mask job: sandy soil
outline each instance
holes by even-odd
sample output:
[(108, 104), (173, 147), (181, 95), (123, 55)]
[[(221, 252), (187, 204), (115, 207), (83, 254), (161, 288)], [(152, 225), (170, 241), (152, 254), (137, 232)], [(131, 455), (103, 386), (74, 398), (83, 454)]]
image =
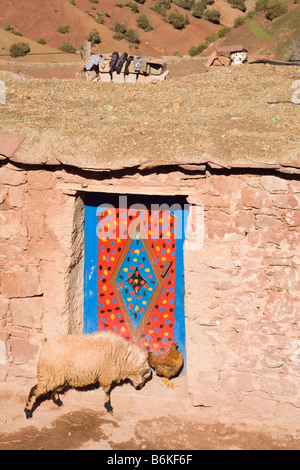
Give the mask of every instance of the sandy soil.
[(131, 385), (116, 386), (112, 393), (113, 413), (107, 413), (103, 407), (103, 393), (101, 389), (82, 392), (71, 390), (62, 398), (64, 405), (59, 408), (50, 400), (43, 401), (35, 411), (32, 419), (26, 420), (23, 410), (27, 396), (26, 384), (18, 386), (0, 385), (0, 450), (166, 450), (300, 450), (300, 436), (288, 435), (268, 430), (262, 427), (258, 430), (244, 425), (237, 426), (225, 421), (212, 421), (209, 408), (193, 407), (186, 393), (185, 381), (184, 377), (173, 380), (177, 387), (173, 390), (166, 387), (159, 378), (155, 377), (140, 391), (136, 391)]

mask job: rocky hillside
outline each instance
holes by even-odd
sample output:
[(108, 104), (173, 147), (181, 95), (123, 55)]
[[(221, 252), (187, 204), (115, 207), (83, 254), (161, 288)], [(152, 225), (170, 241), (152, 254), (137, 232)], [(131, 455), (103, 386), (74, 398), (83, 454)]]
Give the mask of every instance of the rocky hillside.
[[(4, 54), (9, 52), (10, 45), (23, 39), (12, 33), (22, 34), (24, 39), (30, 38), (33, 42), (30, 46), (32, 52), (49, 51), (48, 47), (56, 49), (64, 42), (71, 43), (76, 49), (80, 49), (89, 32), (94, 29), (98, 31), (101, 42), (93, 47), (93, 52), (107, 53), (116, 50), (120, 52), (131, 52), (137, 55), (148, 55), (153, 57), (176, 55), (187, 55), (191, 47), (205, 42), (206, 38), (215, 35), (225, 26), (232, 27), (236, 18), (244, 15), (255, 5), (255, 0), (244, 0), (247, 8), (246, 13), (237, 8), (233, 8), (227, 0), (207, 0), (208, 9), (217, 9), (220, 13), (219, 24), (192, 15), (190, 11), (177, 5), (184, 1), (188, 4), (189, 0), (173, 0), (170, 8), (166, 10), (167, 19), (153, 9), (159, 0), (134, 0), (130, 1), (106, 0), (17, 0), (1, 0), (2, 7), (0, 13), (0, 27), (12, 28), (10, 32), (0, 29), (0, 53)], [(264, 53), (265, 49), (271, 50), (270, 54), (282, 54), (283, 50), (277, 50), (281, 41), (286, 41), (286, 33), (291, 39), (296, 28), (300, 29), (300, 21), (293, 20), (295, 12), (300, 10), (300, 6), (293, 2), (299, 0), (289, 0), (289, 7), (290, 21), (284, 22), (266, 39), (261, 31), (271, 29), (274, 22), (267, 20), (258, 26), (256, 20), (253, 24), (248, 22), (239, 28), (234, 28), (224, 40), (230, 43), (237, 42), (244, 42), (252, 53)], [(131, 43), (124, 38), (120, 40), (115, 39), (116, 34), (120, 38), (120, 33), (111, 29), (117, 21), (126, 26), (127, 31), (132, 29), (138, 34), (139, 44)], [(167, 21), (171, 12), (181, 15), (185, 20), (186, 24), (180, 29)], [(143, 29), (137, 25), (137, 19), (143, 14), (146, 18), (150, 26)], [(49, 62), (60, 59), (56, 56), (49, 56)], [(46, 41), (45, 45), (35, 44), (40, 39)]]

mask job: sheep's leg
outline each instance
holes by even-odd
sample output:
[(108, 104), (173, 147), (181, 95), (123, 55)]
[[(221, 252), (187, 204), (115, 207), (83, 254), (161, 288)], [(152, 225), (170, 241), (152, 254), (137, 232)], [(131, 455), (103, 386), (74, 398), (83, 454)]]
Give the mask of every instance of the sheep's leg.
[(25, 407), (24, 411), (27, 419), (32, 417), (32, 409), (35, 403), (36, 399), (38, 395), (37, 392), (38, 384), (31, 388), (31, 389), (29, 393), (27, 401)]
[(55, 404), (59, 407), (60, 407), (64, 404), (63, 403), (60, 399), (59, 394), (57, 392), (53, 392), (51, 398), (52, 396), (52, 399), (54, 403)]
[(31, 388), (24, 410), (27, 419), (32, 417), (33, 410), (36, 403), (37, 398), (46, 393), (46, 392), (43, 387), (42, 388), (40, 384), (38, 384)]
[(110, 387), (102, 387), (105, 393), (105, 398), (104, 407), (106, 408), (107, 412), (112, 412), (113, 410), (112, 405), (111, 407), (110, 394)]

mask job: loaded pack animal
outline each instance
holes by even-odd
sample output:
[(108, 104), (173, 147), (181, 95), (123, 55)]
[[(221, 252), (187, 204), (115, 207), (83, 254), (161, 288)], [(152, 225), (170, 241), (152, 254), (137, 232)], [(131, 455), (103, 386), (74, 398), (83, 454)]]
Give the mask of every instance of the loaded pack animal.
[(105, 407), (108, 412), (113, 411), (110, 400), (110, 395), (112, 384), (117, 384), (129, 380), (137, 389), (141, 388), (151, 375), (151, 371), (146, 356), (137, 346), (127, 342), (119, 336), (113, 333), (98, 332), (90, 335), (67, 335), (51, 339), (44, 343), (41, 350), (37, 367), (38, 382), (30, 391), (24, 411), (26, 418), (30, 418), (39, 401), (45, 397), (50, 397), (57, 406), (63, 405), (58, 395), (70, 388), (82, 388), (94, 385), (100, 385), (105, 393)]

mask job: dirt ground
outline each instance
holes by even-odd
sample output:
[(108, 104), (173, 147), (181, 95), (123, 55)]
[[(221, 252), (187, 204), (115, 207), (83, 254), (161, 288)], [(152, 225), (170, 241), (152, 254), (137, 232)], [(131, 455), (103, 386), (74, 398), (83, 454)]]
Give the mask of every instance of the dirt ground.
[(172, 390), (156, 377), (139, 392), (130, 385), (117, 386), (112, 392), (113, 413), (107, 413), (103, 406), (103, 393), (101, 389), (83, 392), (71, 390), (62, 399), (64, 405), (59, 408), (50, 400), (43, 401), (35, 411), (32, 419), (25, 419), (24, 407), (27, 396), (24, 385), (11, 387), (0, 385), (0, 450), (77, 450), (138, 451), (213, 450), (300, 450), (300, 435), (286, 435), (279, 432), (268, 432), (264, 426), (258, 430), (242, 424), (238, 426), (225, 422), (212, 421), (206, 408), (192, 406), (181, 382), (177, 379), (178, 387)]

